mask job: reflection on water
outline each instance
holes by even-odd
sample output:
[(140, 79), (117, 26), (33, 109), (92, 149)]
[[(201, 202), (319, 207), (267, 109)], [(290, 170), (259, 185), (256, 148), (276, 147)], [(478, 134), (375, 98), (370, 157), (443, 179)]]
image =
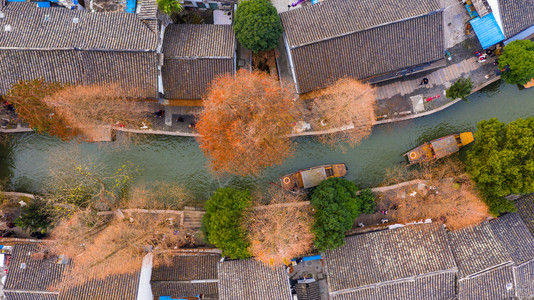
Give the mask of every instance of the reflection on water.
[[(198, 197), (205, 199), (219, 186), (251, 187), (258, 185), (265, 186), (282, 175), (311, 166), (329, 163), (346, 163), (349, 169), (348, 179), (354, 181), (361, 186), (370, 186), (380, 183), (387, 168), (403, 161), (402, 154), (425, 141), (455, 132), (475, 130), (477, 121), (494, 117), (506, 122), (522, 117), (532, 116), (534, 112), (534, 89), (519, 91), (517, 86), (495, 83), (480, 92), (469, 97), (469, 103), (461, 102), (441, 112), (425, 117), (393, 124), (381, 125), (374, 128), (371, 136), (356, 147), (343, 152), (319, 144), (309, 137), (296, 139), (298, 144), (296, 153), (282, 165), (268, 169), (260, 176), (243, 178), (239, 177), (216, 177), (209, 173), (206, 167), (207, 162), (195, 139), (169, 136), (148, 136), (126, 146), (122, 144), (100, 145), (83, 143), (79, 145), (81, 153), (113, 169), (127, 160), (143, 168), (142, 178), (137, 179), (139, 183), (148, 183), (156, 181), (173, 181), (181, 183)], [(49, 179), (50, 157), (52, 153), (60, 153), (69, 147), (69, 143), (62, 142), (55, 138), (31, 133), (15, 134), (12, 140), (5, 146), (1, 147), (0, 178), (10, 177), (14, 189), (24, 191), (40, 191)]]

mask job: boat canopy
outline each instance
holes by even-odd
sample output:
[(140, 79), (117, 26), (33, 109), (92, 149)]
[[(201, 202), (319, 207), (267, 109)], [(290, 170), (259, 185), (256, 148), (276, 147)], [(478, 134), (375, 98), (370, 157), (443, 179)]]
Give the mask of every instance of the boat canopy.
[(454, 135), (451, 135), (438, 140), (432, 142), (431, 144), (433, 148), (436, 157), (434, 158), (438, 159), (442, 158), (458, 151), (459, 149)]
[(308, 188), (313, 187), (318, 185), (323, 181), (327, 179), (326, 172), (324, 167), (320, 167), (322, 168), (315, 168), (308, 170), (302, 171), (300, 172), (302, 179), (304, 188)]

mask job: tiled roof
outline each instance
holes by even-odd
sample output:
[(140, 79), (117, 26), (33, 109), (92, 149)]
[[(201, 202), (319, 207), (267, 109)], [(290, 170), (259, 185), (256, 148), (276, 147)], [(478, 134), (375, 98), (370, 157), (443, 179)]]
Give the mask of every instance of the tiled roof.
[[(507, 265), (489, 271), (473, 278), (464, 280), (460, 279), (458, 283), (458, 300), (483, 300), (506, 299), (513, 299), (515, 291), (514, 286), (514, 280), (511, 265)], [(507, 284), (511, 285), (511, 289), (507, 290)], [(480, 257), (484, 255), (484, 253), (479, 253)]]
[(434, 223), (407, 226), (402, 228), (346, 237), (346, 245), (326, 252), (325, 257), (328, 270), (328, 284), (330, 293), (351, 289), (355, 289), (390, 281), (438, 272), (455, 271), (455, 264), (446, 239), (446, 235), (442, 225)]
[(464, 278), (503, 264), (511, 263), (512, 259), (506, 249), (492, 231), (490, 227), (486, 222), (480, 225), (468, 227), (449, 233), (450, 244), (459, 269), (459, 278)]
[(90, 279), (82, 284), (61, 288), (58, 300), (136, 300), (139, 283), (140, 272), (138, 271), (131, 274), (124, 274), (108, 276), (104, 279)]
[(521, 217), (523, 221), (531, 233), (534, 235), (534, 194), (529, 194), (523, 196), (515, 201), (515, 205), (517, 209), (517, 212)]
[(330, 299), (335, 300), (361, 300), (378, 299), (419, 300), (423, 299), (428, 300), (435, 300), (454, 299), (456, 292), (455, 293), (456, 271), (451, 271), (439, 274), (417, 277), (414, 279), (405, 280), (384, 284), (375, 285), (364, 288), (343, 293), (336, 294)]
[(309, 283), (297, 283), (295, 287), (295, 288), (297, 295), (298, 300), (321, 300), (321, 297), (319, 283), (316, 281)]
[(534, 261), (530, 261), (530, 262), (523, 264), (519, 266), (514, 266), (513, 270), (515, 276), (517, 296), (521, 299), (530, 299), (534, 298)]
[(34, 294), (28, 293), (8, 292), (4, 292), (5, 296), (6, 296), (6, 300), (58, 300), (58, 294), (50, 294), (36, 293)]
[(217, 280), (218, 278), (217, 264), (220, 260), (221, 256), (217, 254), (205, 254), (191, 255), (177, 254), (172, 257), (170, 262), (160, 261), (152, 272), (151, 283), (154, 296), (194, 296), (198, 294), (210, 295), (212, 298), (218, 294)]
[[(444, 55), (443, 13), (437, 13), (387, 25), (295, 48), (290, 50), (299, 93), (303, 93), (325, 87), (344, 77), (350, 77), (362, 79), (443, 59)], [(381, 11), (378, 7), (375, 11)]]
[(238, 260), (221, 262), (218, 264), (219, 282), (219, 299), (224, 300), (246, 299), (249, 300), (292, 300), (288, 277), (285, 269), (281, 266), (272, 268), (252, 259), (245, 260)]
[(234, 56), (236, 41), (234, 33), (231, 25), (194, 24), (174, 24), (166, 27), (163, 42), (163, 52), (166, 58), (233, 58)]
[(152, 282), (151, 285), (153, 294), (156, 300), (158, 296), (192, 297), (198, 295), (198, 294), (209, 295), (211, 299), (216, 298), (218, 294), (218, 282), (198, 283), (170, 282)]
[(509, 213), (500, 217), (496, 220), (490, 221), (489, 225), (493, 232), (502, 243), (504, 247), (510, 255), (514, 263), (518, 265), (528, 261), (534, 260), (534, 237), (527, 228), (521, 218), (517, 213)]
[(221, 258), (217, 253), (216, 255), (174, 255), (171, 262), (167, 264), (163, 262), (153, 270), (151, 280), (154, 281), (183, 281), (209, 279), (217, 279), (217, 264)]
[(158, 97), (157, 81), (158, 71), (158, 53), (91, 51), (78, 51), (70, 50), (66, 51), (12, 50), (0, 50), (0, 74), (2, 74), (2, 81), (0, 81), (0, 94), (4, 94), (14, 84), (21, 80), (29, 80), (42, 77), (50, 81), (56, 81), (64, 83), (81, 84), (112, 83), (117, 83), (132, 90), (130, 96), (137, 96), (151, 98)]
[(4, 287), (4, 291), (30, 291), (37, 292), (41, 291), (48, 292), (56, 292), (53, 287), (61, 277), (68, 265), (60, 264), (55, 263), (53, 258), (40, 260), (32, 259), (32, 254), (40, 252), (39, 245), (33, 244), (17, 244), (13, 246), (13, 252), (6, 280)]
[(510, 38), (522, 31), (534, 25), (534, 0), (499, 0), (499, 10), (502, 22), (504, 29), (504, 33), (506, 38)]
[[(85, 50), (89, 49), (110, 50), (148, 50), (155, 51), (157, 46), (157, 35), (153, 32), (134, 14), (123, 12), (110, 12), (94, 13), (84, 10), (70, 10), (58, 7), (44, 8), (38, 8), (35, 3), (23, 2), (10, 2), (3, 11), (5, 16), (0, 22), (0, 49), (10, 49), (14, 48), (23, 49), (80, 49)], [(5, 30), (8, 25), (12, 28), (9, 32)]]
[(217, 59), (207, 58), (203, 59), (165, 59), (162, 70), (163, 76), (163, 85), (166, 99), (202, 99), (207, 93), (211, 82), (218, 76), (230, 73), (234, 73), (235, 62), (233, 58), (227, 59)]
[(318, 5), (313, 5), (300, 8), (281, 13), (280, 15), (290, 47), (298, 46), (328, 39), (364, 30), (386, 24), (424, 15), (440, 9), (439, 1), (435, 0), (407, 0), (403, 1), (393, 0), (327, 0)]

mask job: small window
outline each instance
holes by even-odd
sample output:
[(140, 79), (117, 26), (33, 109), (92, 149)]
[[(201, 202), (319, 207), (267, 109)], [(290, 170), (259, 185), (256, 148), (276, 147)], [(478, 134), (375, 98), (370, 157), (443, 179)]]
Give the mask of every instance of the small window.
[(202, 2), (195, 2), (198, 8), (207, 8), (207, 6)]
[(212, 2), (208, 3), (210, 7), (210, 9), (215, 9), (213, 10), (219, 9), (219, 7), (218, 3), (215, 3)]

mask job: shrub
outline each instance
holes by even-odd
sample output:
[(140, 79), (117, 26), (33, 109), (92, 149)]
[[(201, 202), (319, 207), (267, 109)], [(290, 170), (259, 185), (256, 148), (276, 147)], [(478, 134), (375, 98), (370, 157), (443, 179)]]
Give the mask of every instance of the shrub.
[(238, 259), (250, 257), (248, 249), (250, 245), (248, 240), (246, 230), (242, 227), (245, 210), (251, 205), (251, 199), (248, 191), (242, 191), (231, 188), (220, 188), (215, 193), (205, 204), (206, 212), (202, 220), (202, 230), (203, 230), (208, 242), (222, 250), (222, 254), (232, 259)]
[(170, 16), (172, 14), (176, 12), (177, 13), (183, 10), (182, 4), (179, 1), (175, 0), (157, 0), (158, 8), (166, 14)]
[(351, 229), (355, 220), (362, 212), (369, 213), (373, 213), (375, 206), (374, 197), (369, 189), (363, 191), (359, 196), (357, 195), (358, 189), (355, 184), (345, 179), (339, 178), (331, 178), (321, 183), (314, 191), (311, 198), (311, 203), (315, 210), (315, 221), (313, 228), (315, 235), (315, 246), (320, 251), (336, 248), (345, 244), (345, 232)]
[(234, 30), (239, 43), (254, 52), (271, 50), (277, 46), (283, 31), (280, 19), (275, 7), (267, 0), (247, 0), (240, 3), (236, 11), (234, 25)]
[(470, 77), (466, 78), (459, 78), (450, 88), (446, 90), (446, 97), (450, 99), (457, 99), (459, 98), (463, 100), (468, 102), (467, 98), (470, 94), (473, 86), (473, 83)]
[(53, 221), (53, 216), (52, 211), (49, 205), (43, 201), (35, 200), (25, 200), (28, 204), (21, 209), (21, 216), (15, 220), (15, 224), (20, 227), (26, 231), (30, 232), (34, 232), (39, 231), (44, 233), (51, 225)]

